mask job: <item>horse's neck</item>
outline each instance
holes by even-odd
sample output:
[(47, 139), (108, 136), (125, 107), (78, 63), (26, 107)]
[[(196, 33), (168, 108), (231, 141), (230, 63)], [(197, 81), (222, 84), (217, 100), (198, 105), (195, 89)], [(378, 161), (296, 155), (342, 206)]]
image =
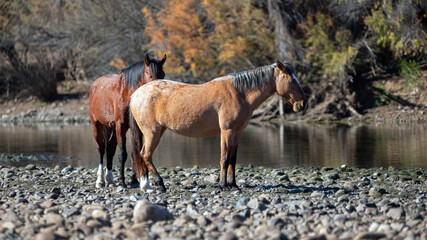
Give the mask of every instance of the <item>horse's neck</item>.
[(258, 89), (247, 90), (245, 93), (246, 99), (246, 100), (250, 106), (251, 109), (254, 110), (262, 103), (272, 95), (274, 94), (275, 90), (275, 86), (274, 84), (270, 84)]

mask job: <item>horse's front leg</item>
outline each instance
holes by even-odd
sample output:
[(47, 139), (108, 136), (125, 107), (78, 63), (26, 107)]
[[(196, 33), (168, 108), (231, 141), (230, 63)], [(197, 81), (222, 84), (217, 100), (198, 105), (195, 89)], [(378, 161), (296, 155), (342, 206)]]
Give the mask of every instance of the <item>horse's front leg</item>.
[(233, 144), (231, 151), (230, 162), (228, 169), (227, 182), (228, 187), (231, 189), (236, 189), (240, 191), (240, 188), (237, 186), (236, 181), (235, 169), (236, 165), (236, 161), (238, 145), (241, 134), (240, 132), (238, 135), (237, 133), (234, 139)]
[(220, 163), (221, 167), (220, 174), (220, 189), (224, 191), (228, 190), (227, 181), (227, 170), (229, 167), (231, 156), (233, 144), (234, 136), (234, 134), (232, 130), (222, 130), (221, 133), (221, 156)]

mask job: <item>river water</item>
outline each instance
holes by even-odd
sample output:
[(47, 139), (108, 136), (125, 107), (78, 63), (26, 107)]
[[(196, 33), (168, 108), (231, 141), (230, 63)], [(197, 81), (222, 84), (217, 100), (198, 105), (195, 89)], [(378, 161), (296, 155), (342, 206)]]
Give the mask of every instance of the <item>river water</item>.
[[(250, 124), (245, 130), (241, 138), (237, 156), (237, 163), (245, 167), (250, 163), (256, 166), (281, 167), (296, 166), (337, 167), (343, 164), (352, 167), (361, 167), (365, 168), (376, 167), (419, 168), (427, 169), (427, 125), (380, 126), (368, 125), (356, 125), (336, 124), (332, 125), (310, 124), (292, 124), (273, 126)], [(24, 166), (30, 163), (43, 166), (74, 166), (95, 167), (99, 164), (95, 143), (92, 136), (92, 127), (88, 125), (45, 125), (39, 124), (26, 126), (18, 125), (0, 125), (0, 165)], [(153, 157), (156, 167), (172, 167), (176, 166), (189, 167), (196, 165), (203, 167), (219, 167), (220, 150), (219, 145), (219, 136), (204, 138), (189, 138), (180, 136), (170, 131), (166, 131)], [(128, 140), (128, 160), (126, 165), (130, 167), (130, 144)], [(114, 157), (114, 165), (118, 165), (117, 155)]]

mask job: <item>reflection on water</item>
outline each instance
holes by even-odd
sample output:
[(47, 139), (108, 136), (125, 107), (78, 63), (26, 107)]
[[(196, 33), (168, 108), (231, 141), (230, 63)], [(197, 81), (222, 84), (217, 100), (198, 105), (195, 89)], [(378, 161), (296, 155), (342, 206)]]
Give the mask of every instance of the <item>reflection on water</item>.
[[(337, 167), (343, 164), (354, 167), (383, 167), (394, 166), (398, 168), (412, 168), (419, 167), (427, 169), (427, 125), (386, 126), (358, 125), (342, 125), (289, 124), (277, 126), (249, 125), (244, 131), (238, 150), (237, 163), (244, 166), (250, 163), (256, 166), (282, 167), (299, 165), (320, 167), (325, 166)], [(22, 166), (30, 162), (45, 166), (62, 166), (71, 165), (75, 166), (96, 167), (98, 163), (95, 143), (92, 137), (92, 127), (88, 125), (42, 125), (20, 126), (7, 125), (0, 127), (0, 155), (0, 164)], [(155, 166), (171, 167), (175, 166), (190, 167), (194, 165), (219, 167), (220, 150), (219, 145), (219, 137), (197, 138), (187, 138), (168, 131), (164, 135), (153, 157)], [(4, 155), (21, 154), (25, 156), (33, 156), (26, 160), (16, 161), (5, 159)], [(113, 164), (118, 165), (117, 156)], [(126, 165), (130, 167), (130, 156)], [(128, 142), (128, 152), (130, 152), (130, 143)]]

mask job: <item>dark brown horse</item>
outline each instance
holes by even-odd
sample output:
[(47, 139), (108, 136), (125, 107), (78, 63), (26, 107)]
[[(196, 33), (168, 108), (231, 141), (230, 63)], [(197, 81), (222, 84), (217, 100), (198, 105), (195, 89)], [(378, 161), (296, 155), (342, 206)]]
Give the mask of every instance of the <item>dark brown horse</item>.
[[(93, 136), (97, 144), (97, 148), (99, 155), (99, 168), (97, 174), (96, 188), (105, 187), (105, 180), (107, 181), (107, 185), (114, 184), (112, 172), (112, 161), (118, 144), (120, 147), (120, 153), (118, 157), (120, 162), (120, 169), (119, 184), (125, 187), (124, 166), (127, 158), (126, 145), (126, 133), (129, 128), (129, 109), (130, 97), (135, 90), (141, 86), (153, 80), (165, 78), (165, 74), (163, 70), (163, 65), (166, 60), (166, 55), (160, 60), (150, 57), (146, 53), (144, 61), (138, 62), (121, 70), (119, 74), (113, 74), (105, 75), (97, 79), (92, 85), (90, 89), (90, 117), (93, 128)], [(104, 181), (103, 158), (105, 150), (107, 158), (107, 172)], [(131, 157), (139, 157), (138, 152)]]
[[(307, 99), (290, 63), (277, 61), (277, 63), (267, 66), (218, 78), (206, 83), (197, 85), (187, 84), (166, 80), (153, 81), (139, 88), (131, 97), (130, 109), (134, 119), (131, 119), (131, 133), (141, 130), (144, 140), (143, 146), (139, 147), (143, 161), (135, 163), (134, 168), (136, 174), (140, 181), (140, 188), (144, 191), (152, 190), (148, 180), (147, 168), (154, 177), (154, 183), (164, 191), (165, 187), (163, 181), (152, 162), (152, 156), (164, 132), (168, 129), (178, 134), (190, 137), (203, 137), (215, 135), (221, 135), (220, 187), (223, 191), (229, 188), (237, 188), (235, 173), (236, 157), (239, 140), (252, 115), (253, 111), (272, 94), (277, 93), (289, 104), (293, 106), (293, 110), (297, 112), (307, 108)], [(134, 128), (134, 121), (140, 129)]]

